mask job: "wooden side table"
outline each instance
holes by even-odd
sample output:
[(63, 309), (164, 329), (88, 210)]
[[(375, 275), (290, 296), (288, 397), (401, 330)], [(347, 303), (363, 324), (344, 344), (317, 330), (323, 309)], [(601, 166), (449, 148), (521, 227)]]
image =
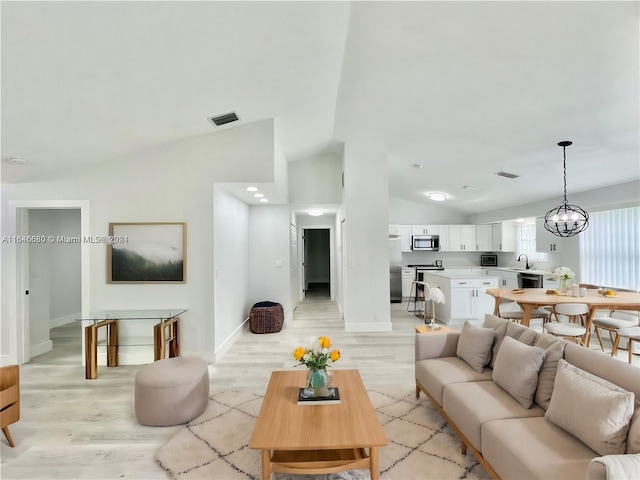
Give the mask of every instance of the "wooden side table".
[(454, 332), (454, 330), (449, 327), (444, 325), (440, 325), (440, 328), (436, 330), (431, 329), (426, 325), (418, 325), (420, 326), (415, 326), (415, 329), (416, 333), (422, 334), (427, 333), (443, 333)]

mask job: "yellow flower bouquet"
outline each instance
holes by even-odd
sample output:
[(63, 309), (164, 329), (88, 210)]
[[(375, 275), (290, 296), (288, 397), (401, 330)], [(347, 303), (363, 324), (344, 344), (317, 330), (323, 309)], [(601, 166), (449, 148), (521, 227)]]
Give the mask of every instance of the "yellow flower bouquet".
[(329, 350), (331, 346), (331, 342), (329, 338), (325, 336), (321, 336), (316, 339), (315, 338), (307, 348), (300, 346), (294, 350), (293, 355), (296, 361), (301, 362), (297, 365), (304, 365), (311, 370), (316, 370), (325, 369), (340, 358), (340, 351), (337, 349)]
[(293, 351), (293, 356), (299, 365), (305, 365), (309, 370), (307, 377), (305, 391), (305, 396), (310, 397), (327, 397), (329, 394), (329, 389), (332, 377), (326, 370), (330, 365), (340, 359), (340, 351), (337, 349), (330, 350), (331, 346), (331, 342), (329, 338), (325, 336), (321, 336), (311, 341), (308, 347), (299, 346)]

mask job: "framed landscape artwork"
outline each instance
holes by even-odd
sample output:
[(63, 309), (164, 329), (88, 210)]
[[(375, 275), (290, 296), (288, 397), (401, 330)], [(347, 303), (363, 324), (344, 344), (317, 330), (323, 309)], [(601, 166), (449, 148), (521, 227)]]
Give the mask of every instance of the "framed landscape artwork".
[(108, 278), (108, 283), (186, 283), (186, 223), (165, 222), (167, 223), (109, 223), (109, 232), (112, 242), (108, 244), (107, 262)]

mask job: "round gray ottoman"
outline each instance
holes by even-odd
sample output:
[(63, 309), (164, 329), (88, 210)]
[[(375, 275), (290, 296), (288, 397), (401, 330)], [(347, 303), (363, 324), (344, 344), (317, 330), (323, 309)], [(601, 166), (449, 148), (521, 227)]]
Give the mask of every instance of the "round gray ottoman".
[(186, 423), (203, 413), (208, 403), (209, 387), (209, 378), (207, 362), (199, 358), (189, 357), (174, 357), (157, 361), (151, 364), (145, 365), (138, 370), (135, 377), (135, 411), (137, 420), (141, 424), (151, 426), (170, 426)]

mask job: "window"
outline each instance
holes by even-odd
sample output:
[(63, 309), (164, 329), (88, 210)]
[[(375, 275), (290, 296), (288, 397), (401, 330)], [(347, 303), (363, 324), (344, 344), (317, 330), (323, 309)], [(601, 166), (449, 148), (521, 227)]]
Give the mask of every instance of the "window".
[(581, 280), (585, 283), (636, 290), (640, 290), (640, 207), (634, 207), (621, 209), (591, 213), (587, 230), (580, 234), (580, 258)]
[(536, 252), (536, 224), (521, 224), (517, 230), (517, 255), (526, 254), (530, 264), (534, 264), (536, 262), (547, 262), (548, 258), (548, 254), (540, 252)]

